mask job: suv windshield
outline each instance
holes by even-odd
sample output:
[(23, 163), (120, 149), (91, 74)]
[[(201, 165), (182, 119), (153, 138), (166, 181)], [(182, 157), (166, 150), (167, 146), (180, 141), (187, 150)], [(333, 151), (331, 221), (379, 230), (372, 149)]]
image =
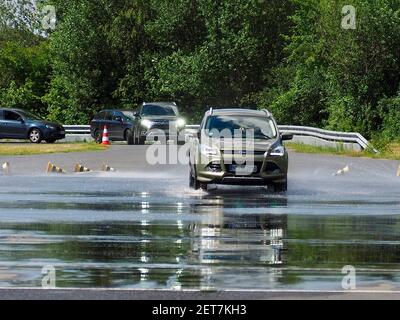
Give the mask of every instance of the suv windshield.
[(222, 131), (226, 132), (228, 130), (232, 136), (232, 137), (237, 136), (238, 132), (242, 132), (242, 136), (246, 136), (246, 131), (250, 131), (254, 132), (254, 139), (272, 139), (277, 137), (277, 131), (274, 123), (271, 119), (263, 117), (245, 116), (228, 115), (226, 116), (213, 116), (209, 117), (206, 124), (205, 129), (209, 131), (211, 136), (214, 135), (210, 132), (216, 130), (221, 133)]
[(176, 107), (170, 106), (147, 105), (146, 105), (142, 107), (142, 116), (177, 116), (178, 114)]

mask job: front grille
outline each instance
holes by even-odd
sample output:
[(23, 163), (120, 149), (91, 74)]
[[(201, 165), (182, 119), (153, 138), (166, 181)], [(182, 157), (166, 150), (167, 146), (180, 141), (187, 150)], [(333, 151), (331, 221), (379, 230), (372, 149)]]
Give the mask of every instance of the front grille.
[(227, 155), (246, 155), (263, 156), (266, 152), (267, 151), (257, 150), (221, 150), (222, 154)]
[(222, 183), (228, 184), (231, 185), (262, 185), (264, 184), (264, 180), (262, 178), (256, 177), (225, 177), (222, 179)]
[(157, 129), (168, 130), (170, 126), (170, 122), (167, 120), (154, 120), (156, 121), (152, 121), (152, 129)]
[(167, 125), (171, 122), (168, 120), (150, 120), (155, 124), (159, 124), (163, 125), (167, 124)]

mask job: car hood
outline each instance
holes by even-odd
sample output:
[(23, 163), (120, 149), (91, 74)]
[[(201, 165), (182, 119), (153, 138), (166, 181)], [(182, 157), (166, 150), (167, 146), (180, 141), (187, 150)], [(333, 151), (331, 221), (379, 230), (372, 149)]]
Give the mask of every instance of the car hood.
[(56, 128), (63, 127), (60, 124), (53, 122), (42, 120), (29, 120), (30, 122), (43, 125), (46, 126), (46, 125), (51, 126)]
[(273, 140), (267, 140), (257, 139), (246, 142), (246, 139), (219, 139), (211, 142), (212, 145), (222, 151), (244, 150), (265, 151), (269, 150), (276, 140), (272, 139)]

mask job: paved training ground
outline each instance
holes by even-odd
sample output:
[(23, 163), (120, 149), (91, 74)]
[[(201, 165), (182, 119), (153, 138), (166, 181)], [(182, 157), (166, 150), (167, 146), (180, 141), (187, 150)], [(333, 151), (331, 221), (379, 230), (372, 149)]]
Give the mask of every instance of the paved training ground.
[(210, 301), (227, 300), (240, 300), (244, 301), (259, 300), (400, 300), (400, 292), (339, 292), (285, 291), (268, 291), (264, 292), (240, 291), (205, 292), (193, 290), (178, 291), (161, 290), (157, 291), (149, 290), (129, 290), (107, 289), (58, 289), (54, 290), (50, 289), (0, 289), (0, 299), (5, 300), (17, 300), (21, 299), (26, 300), (146, 300), (206, 300)]
[[(146, 163), (146, 146), (114, 145), (106, 152), (18, 157), (0, 157), (0, 163), (10, 162), (11, 175), (0, 175), (0, 287), (9, 288), (0, 290), (0, 298), (23, 298), (60, 299), (64, 298), (135, 299), (193, 298), (198, 299), (241, 299), (314, 298), (335, 299), (370, 298), (397, 299), (399, 290), (400, 236), (400, 178), (396, 176), (399, 162), (389, 161), (300, 154), (291, 153), (288, 194), (272, 194), (263, 188), (217, 187), (208, 192), (194, 191), (188, 188), (188, 168), (182, 165), (151, 166)], [(56, 285), (60, 288), (97, 288), (96, 290), (60, 291), (14, 289), (29, 287), (41, 288), (43, 266), (54, 266), (56, 273)], [(342, 268), (347, 265), (355, 266), (358, 293), (341, 293), (343, 276)], [(94, 170), (99, 170), (104, 162), (118, 172), (71, 173), (77, 163)], [(69, 172), (65, 175), (45, 175), (48, 161)], [(347, 167), (351, 168), (342, 175), (334, 175)], [(122, 290), (99, 290), (101, 288), (113, 288)]]

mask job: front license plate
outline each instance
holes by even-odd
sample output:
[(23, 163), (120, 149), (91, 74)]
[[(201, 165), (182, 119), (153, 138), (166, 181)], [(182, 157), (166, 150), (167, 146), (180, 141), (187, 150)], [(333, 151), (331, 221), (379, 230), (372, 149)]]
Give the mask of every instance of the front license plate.
[(236, 175), (249, 175), (253, 174), (257, 172), (257, 166), (251, 165), (231, 165), (231, 170), (233, 173), (234, 171)]
[(65, 131), (60, 131), (61, 136), (62, 135), (65, 135)]

